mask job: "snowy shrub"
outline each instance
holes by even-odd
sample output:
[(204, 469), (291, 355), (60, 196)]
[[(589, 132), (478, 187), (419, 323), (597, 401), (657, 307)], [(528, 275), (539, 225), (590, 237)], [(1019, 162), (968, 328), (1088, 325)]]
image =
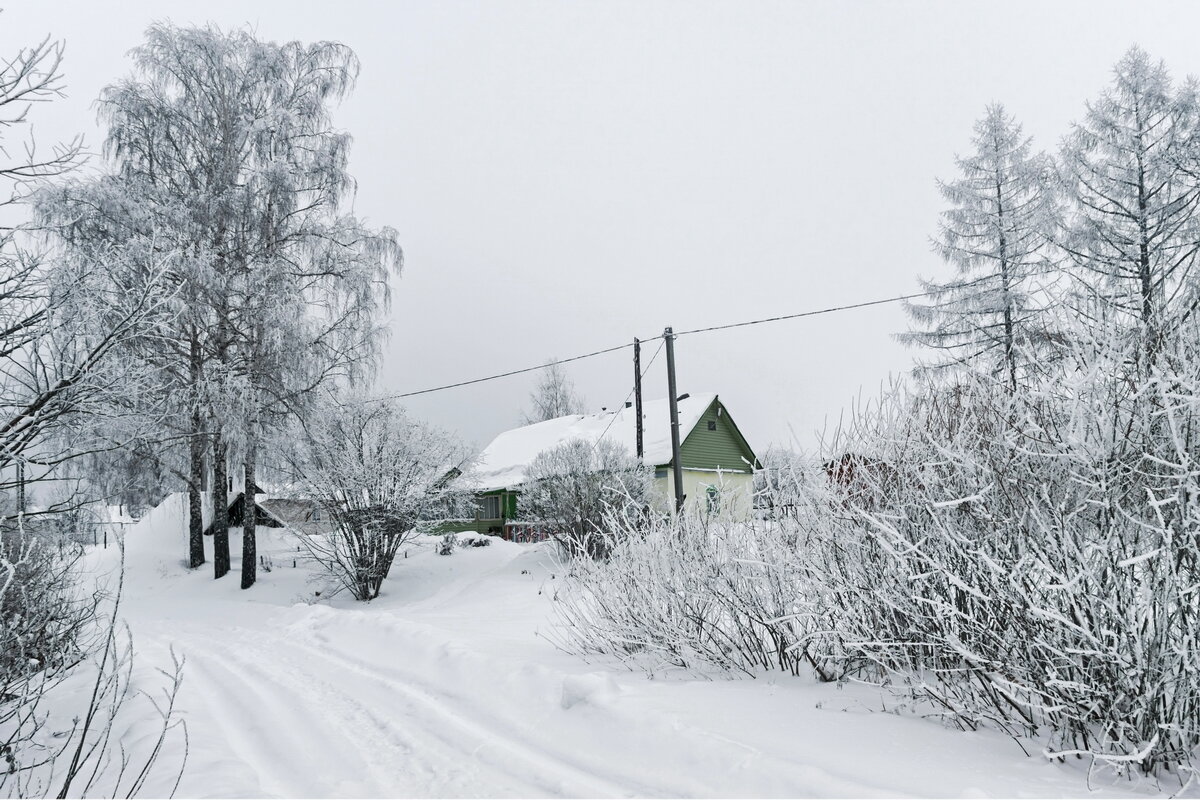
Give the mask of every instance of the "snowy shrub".
[(749, 522), (691, 517), (616, 528), (608, 560), (572, 562), (558, 604), (560, 645), (580, 654), (606, 654), (652, 670), (668, 666), (747, 673), (811, 668), (822, 678), (878, 681), (918, 702), (913, 705), (963, 727), (995, 726), (1054, 755), (1078, 754), (1118, 767), (1188, 767), (1200, 742), (1200, 369), (1200, 331), (1192, 330), (1165, 347), (1153, 372), (1141, 378), (1118, 336), (1074, 348), (1071, 371), (1016, 393), (991, 378), (966, 374), (895, 388), (840, 435), (818, 465), (793, 461), (759, 484), (777, 495)]
[(527, 473), (527, 486), (521, 497), (522, 518), (549, 528), (565, 554), (603, 558), (608, 554), (615, 537), (624, 533), (632, 521), (644, 516), (651, 475), (649, 470), (616, 443), (602, 439), (595, 443), (582, 440), (570, 441), (539, 454), (530, 464)]
[(438, 542), (436, 548), (437, 555), (446, 556), (453, 555), (454, 549), (458, 543), (456, 534), (451, 532), (443, 535)]
[(846, 504), (852, 518), (838, 537), (850, 559), (821, 559), (831, 584), (843, 588), (849, 601), (834, 611), (830, 649), (858, 655), (860, 672), (899, 681), (960, 725), (993, 724), (1022, 737), (1040, 737), (1050, 752), (1079, 753), (1116, 765), (1187, 765), (1200, 741), (1200, 678), (1197, 674), (1197, 593), (1200, 589), (1199, 442), (1194, 432), (1200, 410), (1200, 359), (1183, 351), (1162, 359), (1151, 375), (1139, 379), (1136, 366), (1120, 357), (1125, 350), (1110, 343), (1076, 354), (1074, 371), (1015, 395), (972, 376), (893, 399), (894, 408), (877, 413), (865, 437), (894, 471), (859, 476), (884, 499), (874, 507), (856, 497)]
[[(51, 541), (6, 522), (0, 533), (0, 793), (8, 796), (87, 795), (135, 797), (156, 767), (163, 743), (181, 722), (174, 705), (182, 681), (183, 661), (176, 658), (172, 671), (162, 671), (169, 682), (159, 697), (134, 700), (132, 688), (133, 642), (119, 622), (120, 582), (113, 598), (83, 591), (75, 577), (80, 549), (55, 547)], [(150, 704), (136, 713), (154, 720), (155, 731), (146, 741), (131, 747), (113, 743), (117, 715), (131, 701)], [(82, 707), (65, 708), (54, 699), (66, 681), (79, 677), (88, 682)]]
[(807, 562), (797, 557), (800, 534), (791, 517), (736, 521), (725, 515), (696, 514), (675, 518), (641, 519), (613, 514), (608, 523), (612, 531), (607, 560), (578, 559), (567, 567), (568, 587), (557, 596), (558, 625), (555, 635), (561, 647), (582, 654), (596, 653), (614, 656), (654, 671), (668, 666), (701, 671), (706, 666), (749, 674), (765, 669), (780, 669), (796, 675), (805, 662), (830, 678), (829, 665), (807, 646), (806, 635), (818, 623), (797, 604), (804, 586), (821, 591)]
[(1197, 594), (1200, 590), (1200, 475), (1195, 466), (1200, 444), (1194, 429), (1200, 421), (1200, 359), (1169, 359), (1143, 380), (1107, 348), (1080, 362), (1070, 379), (1013, 396), (978, 378), (925, 392), (910, 412), (885, 421), (873, 438), (887, 461), (900, 466), (880, 507), (851, 504), (859, 534), (842, 537), (855, 551), (853, 562), (832, 562), (831, 582), (852, 590), (835, 627), (839, 648), (856, 652), (881, 674), (902, 675), (914, 693), (931, 701), (955, 721), (971, 726), (989, 723), (1028, 737), (1047, 731), (1050, 750), (1083, 753), (1118, 764), (1125, 758), (1147, 768), (1188, 763), (1200, 741), (1200, 691)]
[(37, 672), (61, 670), (78, 661), (85, 650), (84, 634), (96, 608), (96, 598), (83, 596), (77, 590), (73, 570), (82, 550), (72, 545), (62, 551), (53, 540), (32, 533), (15, 521), (6, 521), (0, 529), (0, 700), (17, 695), (15, 688)]
[(401, 546), (445, 518), (460, 516), (472, 498), (460, 483), (452, 481), (452, 468), (466, 463), (462, 446), (449, 435), (410, 419), (399, 406), (387, 401), (331, 407), (320, 410), (305, 427), (301, 442), (289, 457), (289, 469), (298, 486), (318, 502), (332, 524), (332, 531), (322, 536), (301, 535), (298, 540), (330, 575), (359, 601), (377, 597)]

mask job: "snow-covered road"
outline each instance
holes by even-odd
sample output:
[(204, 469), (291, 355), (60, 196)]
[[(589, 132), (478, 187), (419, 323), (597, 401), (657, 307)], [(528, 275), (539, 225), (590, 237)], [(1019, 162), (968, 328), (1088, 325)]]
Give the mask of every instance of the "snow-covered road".
[[(923, 719), (878, 712), (885, 700), (869, 687), (836, 687), (775, 675), (753, 680), (698, 680), (678, 675), (647, 676), (561, 653), (543, 635), (551, 624), (552, 595), (561, 582), (548, 549), (500, 543), (440, 557), (418, 546), (396, 564), (383, 597), (367, 605), (344, 599), (318, 603), (302, 561), (292, 569), (290, 541), (265, 537), (263, 548), (278, 566), (248, 592), (239, 591), (234, 575), (215, 583), (206, 569), (191, 574), (181, 567), (173, 547), (135, 532), (129, 538), (125, 613), (137, 642), (139, 685), (162, 684), (152, 668), (168, 663), (172, 646), (188, 660), (180, 702), (189, 730), (189, 761), (179, 796), (555, 796), (1059, 796), (1087, 794), (1085, 769), (1025, 757), (1011, 741), (995, 733), (962, 733)], [(1154, 794), (1154, 785), (1124, 783), (1100, 791), (1104, 795)], [(150, 796), (167, 793), (175, 777), (164, 767), (147, 788)], [(162, 759), (167, 765), (181, 753), (178, 738)]]

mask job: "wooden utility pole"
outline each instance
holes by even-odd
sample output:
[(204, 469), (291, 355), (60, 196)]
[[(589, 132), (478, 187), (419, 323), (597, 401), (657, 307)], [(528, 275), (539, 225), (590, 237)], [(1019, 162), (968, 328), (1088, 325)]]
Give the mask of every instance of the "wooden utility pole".
[(636, 432), (636, 455), (640, 463), (644, 456), (644, 444), (642, 398), (640, 358), (640, 340), (634, 337), (634, 381)]
[(682, 485), (682, 472), (680, 456), (680, 439), (677, 392), (673, 341), (674, 335), (671, 327), (667, 327), (664, 331), (667, 365), (673, 474), (674, 490), (677, 513), (682, 513), (685, 497)]

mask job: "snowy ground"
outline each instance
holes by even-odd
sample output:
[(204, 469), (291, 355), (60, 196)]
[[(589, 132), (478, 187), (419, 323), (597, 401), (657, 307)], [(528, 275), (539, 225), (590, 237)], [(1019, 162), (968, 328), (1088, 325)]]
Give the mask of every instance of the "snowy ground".
[[(178, 794), (185, 797), (342, 796), (878, 796), (1041, 797), (1089, 795), (1086, 766), (1026, 758), (1012, 741), (994, 732), (964, 733), (916, 717), (877, 712), (893, 703), (868, 687), (839, 688), (781, 676), (711, 681), (662, 674), (655, 679), (601, 663), (590, 664), (556, 650), (540, 633), (551, 627), (551, 596), (561, 582), (547, 547), (494, 542), (491, 547), (459, 549), (450, 557), (436, 556), (431, 545), (415, 546), (395, 565), (384, 596), (370, 604), (321, 599), (292, 541), (273, 531), (261, 532), (260, 548), (275, 564), (251, 591), (239, 591), (237, 571), (214, 583), (210, 564), (191, 574), (182, 565), (183, 543), (143, 523), (127, 536), (126, 618), (136, 639), (138, 686), (162, 685), (153, 667), (169, 665), (170, 646), (188, 659), (181, 698), (190, 738), (188, 763)], [(174, 739), (144, 795), (162, 796), (171, 790), (182, 739)], [(1156, 795), (1153, 782), (1092, 779), (1096, 797)], [(144, 723), (127, 728), (126, 744), (137, 747)], [(114, 561), (112, 548), (91, 560), (98, 570)]]

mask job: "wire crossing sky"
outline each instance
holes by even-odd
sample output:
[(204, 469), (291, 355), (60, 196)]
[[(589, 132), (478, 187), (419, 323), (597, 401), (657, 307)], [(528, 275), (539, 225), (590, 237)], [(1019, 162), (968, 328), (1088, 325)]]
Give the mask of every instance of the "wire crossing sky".
[[(901, 297), (951, 273), (929, 247), (943, 204), (934, 181), (956, 176), (955, 155), (968, 152), (973, 125), (989, 103), (1002, 102), (1039, 148), (1051, 151), (1110, 80), (1113, 64), (1136, 42), (1180, 79), (1200, 69), (1195, 43), (1200, 6), (1182, 2), (803, 2), (469, 2), (457, 0), (330, 5), (322, 0), (124, 0), (17, 1), (0, 14), (3, 53), (50, 35), (66, 41), (66, 96), (39, 109), (36, 136), (42, 148), (81, 132), (94, 152), (102, 148), (93, 105), (103, 87), (129, 74), (128, 53), (152, 21), (249, 27), (266, 40), (339, 40), (354, 49), (362, 63), (357, 88), (335, 113), (334, 124), (354, 137), (349, 170), (358, 182), (353, 211), (373, 225), (393, 225), (405, 250), (405, 272), (393, 285), (391, 334), (374, 394), (401, 394), (412, 413), (480, 445), (518, 422), (537, 370), (513, 370), (511, 380), (462, 381), (595, 350), (597, 342), (629, 343), (634, 332), (675, 327), (680, 392), (718, 392), (756, 449), (774, 442), (812, 447), (816, 430), (911, 366), (914, 354), (892, 338), (909, 327), (901, 303), (889, 303), (860, 314), (827, 314), (818, 325), (729, 327), (719, 336), (692, 336), (719, 321), (787, 317), (797, 308), (852, 306), (869, 297)], [(589, 357), (565, 365), (591, 411), (627, 393), (631, 377), (629, 359)], [(647, 375), (646, 399), (667, 395), (661, 363)], [(412, 394), (415, 388), (451, 386), (456, 390)]]
[[(436, 387), (395, 394), (386, 395), (375, 400), (408, 398), (486, 382), (540, 370), (552, 365), (562, 365), (634, 347), (631, 342), (566, 358), (560, 358), (538, 365)], [(930, 293), (917, 293), (908, 295), (899, 296), (792, 314), (675, 332), (675, 337), (701, 333), (720, 331), (754, 325), (802, 318), (892, 303), (900, 301), (929, 296)], [(646, 368), (642, 370), (643, 379), (658, 354), (657, 350)], [(656, 337), (643, 337), (643, 343), (663, 338), (663, 334)]]

